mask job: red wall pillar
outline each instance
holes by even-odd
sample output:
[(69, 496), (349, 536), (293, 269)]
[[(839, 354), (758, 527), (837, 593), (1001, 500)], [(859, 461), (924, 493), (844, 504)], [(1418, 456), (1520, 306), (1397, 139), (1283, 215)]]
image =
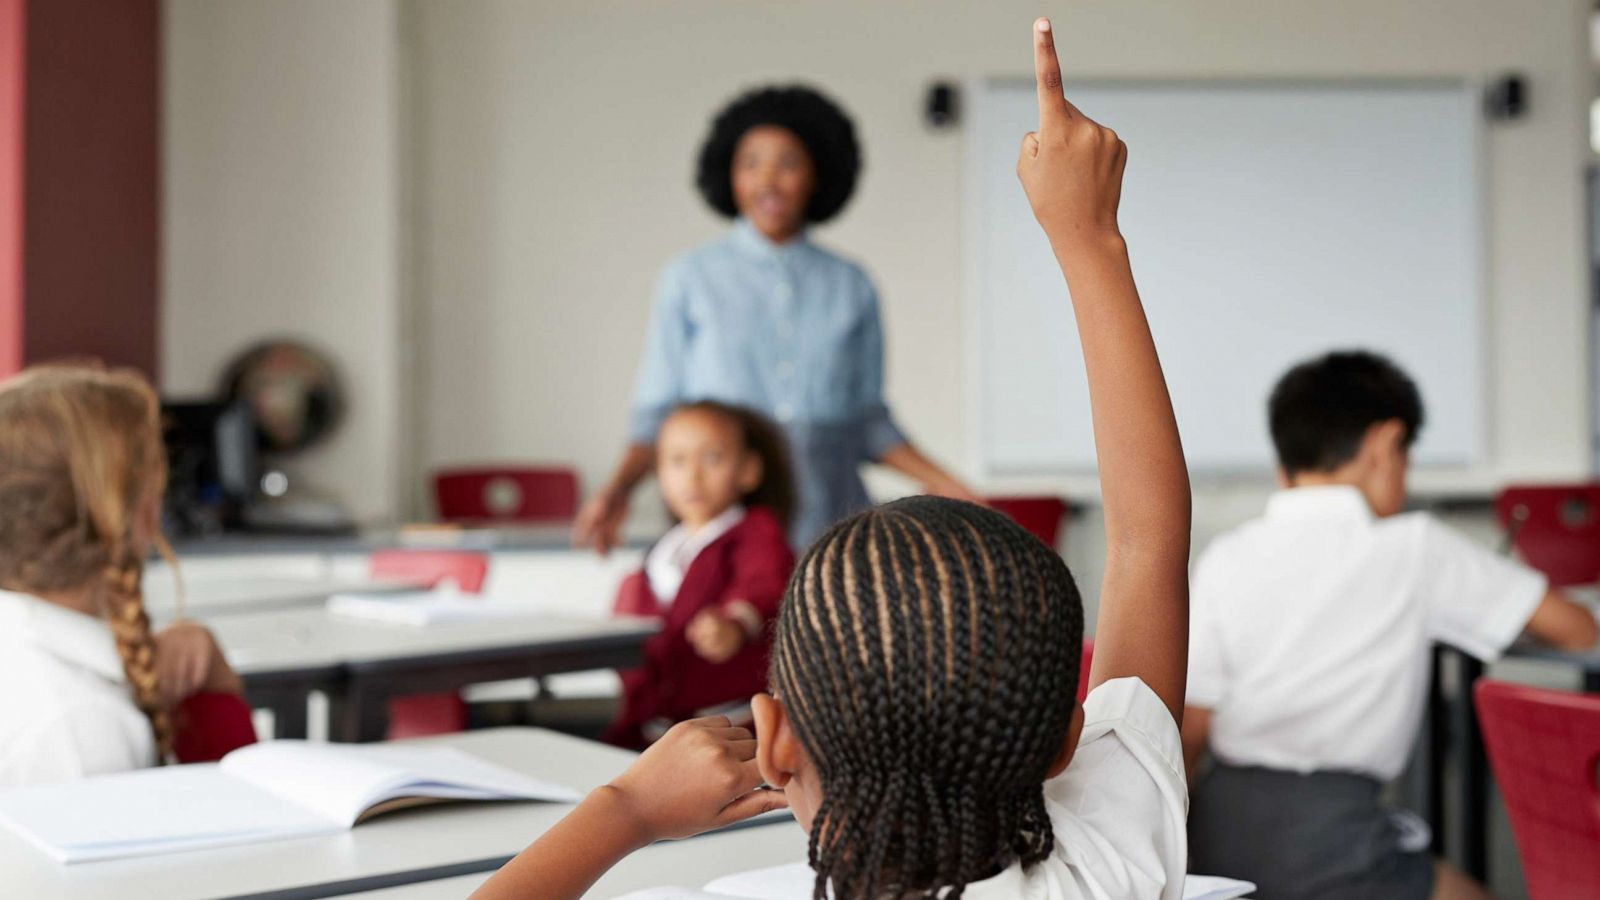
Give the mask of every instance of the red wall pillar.
[(0, 329), (20, 317), (11, 343), (20, 343), (20, 359), (0, 348), (0, 371), (50, 359), (94, 357), (112, 365), (137, 367), (154, 378), (157, 367), (159, 232), (159, 3), (155, 0), (0, 0), (0, 14), (24, 19), (25, 28), (0, 28), (10, 36), (0, 38), (0, 91), (6, 90), (6, 50), (14, 43), (22, 45), (10, 54), (21, 58), (20, 109), (12, 110), (0, 99), (0, 186), (8, 157), (4, 144), (20, 135), (21, 190), (0, 192), (0, 218), (20, 210), (20, 236), (0, 224), (0, 280), (8, 274), (5, 259), (20, 253), (20, 288), (9, 305), (0, 282)]
[(23, 172), (26, 20), (25, 0), (0, 0), (0, 378), (21, 368), (23, 357), (23, 234), (24, 176)]

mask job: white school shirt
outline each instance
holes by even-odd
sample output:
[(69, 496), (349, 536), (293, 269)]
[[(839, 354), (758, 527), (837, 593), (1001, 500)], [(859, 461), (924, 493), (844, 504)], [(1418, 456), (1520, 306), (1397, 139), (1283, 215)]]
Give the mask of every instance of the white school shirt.
[(149, 720), (135, 705), (107, 622), (25, 594), (0, 591), (0, 787), (68, 780), (88, 775), (124, 771), (150, 766), (156, 762), (156, 750)]
[(743, 505), (735, 504), (696, 530), (692, 530), (680, 523), (668, 531), (649, 551), (645, 564), (645, 571), (651, 590), (658, 602), (665, 606), (673, 602), (688, 569), (700, 552), (741, 522), (747, 513)]
[(1495, 658), (1519, 635), (1549, 587), (1543, 575), (1470, 541), (1423, 512), (1376, 518), (1360, 491), (1340, 485), (1282, 490), (1270, 498), (1264, 515), (1216, 539), (1199, 559), (1192, 587), (1188, 704), (1211, 709), (1210, 749), (1223, 762), (1298, 772), (1347, 770), (1390, 781), (1403, 771), (1421, 722), (1430, 676), (1430, 649), (1439, 640), (1487, 661)]
[[(1051, 856), (1025, 870), (1019, 861), (995, 876), (966, 885), (962, 896), (971, 900), (1178, 900), (1183, 896), (1187, 855), (1186, 821), (1188, 802), (1179, 731), (1168, 709), (1148, 686), (1137, 677), (1111, 680), (1092, 691), (1084, 703), (1085, 722), (1076, 753), (1066, 771), (1044, 784), (1045, 804), (1056, 839)], [(808, 869), (782, 867), (742, 876), (737, 894), (719, 891), (713, 893), (662, 888), (629, 895), (628, 900), (744, 897), (753, 900), (810, 900), (813, 881)], [(774, 883), (750, 884), (764, 876), (782, 880)]]
[(969, 900), (1020, 898), (1027, 900), (1179, 900), (1183, 894), (1187, 854), (1188, 792), (1179, 731), (1169, 709), (1141, 679), (1130, 677), (1108, 681), (1090, 692), (1084, 703), (1084, 724), (1078, 747), (1066, 771), (1045, 783), (1045, 803), (1056, 843), (1049, 858), (1025, 870), (1019, 862), (991, 878), (967, 885), (962, 895)]

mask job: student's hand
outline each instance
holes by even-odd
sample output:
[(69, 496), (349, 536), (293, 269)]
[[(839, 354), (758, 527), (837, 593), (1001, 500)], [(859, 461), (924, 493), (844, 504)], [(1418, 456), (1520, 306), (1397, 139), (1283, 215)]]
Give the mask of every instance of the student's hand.
[(757, 789), (762, 783), (755, 759), (756, 741), (751, 730), (731, 726), (727, 716), (714, 716), (685, 721), (674, 726), (621, 776), (603, 788), (646, 841), (686, 837), (787, 806), (783, 792)]
[(163, 703), (171, 708), (199, 692), (240, 693), (242, 689), (238, 678), (227, 664), (221, 650), (211, 633), (197, 622), (180, 621), (155, 634), (155, 668)]
[(1040, 116), (1038, 131), (1025, 135), (1016, 170), (1035, 215), (1059, 257), (1120, 240), (1117, 219), (1122, 177), (1127, 155), (1126, 147), (1111, 129), (1100, 126), (1079, 111), (1063, 97), (1061, 72), (1048, 19), (1039, 19), (1034, 27), (1034, 57)]
[(685, 631), (686, 638), (697, 654), (711, 664), (720, 664), (730, 659), (740, 651), (746, 642), (747, 635), (743, 624), (718, 609), (707, 609), (694, 616)]
[(574, 522), (572, 538), (573, 547), (591, 547), (603, 556), (619, 543), (620, 533), (628, 512), (628, 498), (626, 492), (608, 488), (591, 497), (581, 508)]

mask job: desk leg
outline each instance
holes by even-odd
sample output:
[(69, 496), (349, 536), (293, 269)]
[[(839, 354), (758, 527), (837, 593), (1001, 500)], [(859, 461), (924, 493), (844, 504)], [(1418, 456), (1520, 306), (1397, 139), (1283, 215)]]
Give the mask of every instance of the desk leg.
[(273, 737), (279, 739), (306, 739), (308, 732), (308, 718), (307, 707), (309, 690), (294, 688), (274, 688), (270, 689), (249, 689), (246, 693), (246, 700), (254, 708), (269, 710), (273, 715)]
[(329, 695), (330, 741), (352, 743), (381, 741), (386, 737), (388, 725), (388, 692), (372, 689), (360, 679), (355, 679)]
[(1437, 645), (1432, 650), (1432, 680), (1428, 708), (1427, 755), (1425, 778), (1425, 807), (1423, 811), (1431, 829), (1431, 854), (1439, 859), (1445, 857), (1445, 832), (1444, 797), (1446, 792), (1445, 775), (1448, 755), (1450, 725), (1449, 716), (1450, 700), (1445, 691), (1445, 665), (1448, 651)]
[(1467, 874), (1481, 882), (1486, 882), (1488, 871), (1488, 813), (1490, 786), (1490, 772), (1480, 727), (1473, 701), (1473, 688), (1486, 669), (1484, 664), (1468, 654), (1451, 650), (1457, 661), (1457, 693), (1455, 699), (1455, 733), (1461, 750), (1460, 795), (1463, 842), (1461, 857), (1462, 868)]
[(1600, 670), (1592, 668), (1585, 668), (1583, 675), (1583, 690), (1588, 693), (1600, 693)]

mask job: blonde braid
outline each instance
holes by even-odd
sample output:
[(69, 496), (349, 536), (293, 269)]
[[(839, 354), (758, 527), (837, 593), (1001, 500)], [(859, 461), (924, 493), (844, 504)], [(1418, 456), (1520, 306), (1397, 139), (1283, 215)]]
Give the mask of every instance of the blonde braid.
[(152, 386), (136, 372), (80, 365), (36, 366), (0, 382), (0, 587), (45, 597), (91, 590), (99, 601), (137, 705), (149, 719), (162, 762), (171, 754), (174, 730), (170, 714), (162, 706), (157, 675), (155, 645), (141, 590), (143, 545), (134, 536), (146, 529), (164, 555), (171, 556), (159, 534), (159, 503), (165, 484), (167, 466), (161, 435), (159, 400)]
[(149, 719), (158, 751), (158, 763), (165, 763), (172, 753), (174, 730), (170, 714), (162, 702), (155, 664), (155, 644), (142, 595), (141, 583), (142, 567), (137, 559), (125, 562), (121, 567), (109, 566), (104, 571), (107, 587), (105, 598), (106, 614), (125, 673), (134, 694), (135, 703)]

